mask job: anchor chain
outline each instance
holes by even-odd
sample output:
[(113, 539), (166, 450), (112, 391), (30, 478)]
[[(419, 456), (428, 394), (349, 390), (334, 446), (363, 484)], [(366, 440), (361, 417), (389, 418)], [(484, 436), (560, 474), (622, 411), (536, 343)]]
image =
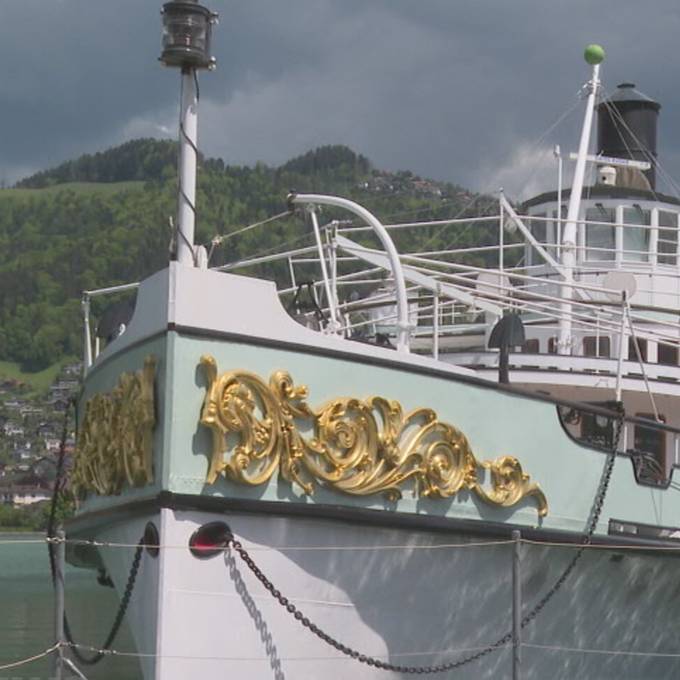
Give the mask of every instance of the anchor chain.
[[(430, 666), (410, 666), (394, 664), (363, 654), (339, 641), (317, 626), (278, 590), (256, 564), (242, 544), (231, 535), (226, 545), (234, 550), (264, 587), (297, 621), (324, 642), (343, 654), (363, 664), (383, 670), (406, 674), (436, 674), (454, 670), (477, 660), (509, 644), (513, 639), (513, 633), (509, 632), (491, 644), (473, 653), (458, 660)], [(593, 536), (596, 530), (612, 475), (624, 422), (624, 413), (622, 408), (616, 421), (615, 432), (611, 449), (608, 454), (592, 507), (589, 521), (579, 549), (554, 584), (521, 620), (522, 630), (533, 621), (563, 586), (581, 558), (587, 546), (591, 544)]]

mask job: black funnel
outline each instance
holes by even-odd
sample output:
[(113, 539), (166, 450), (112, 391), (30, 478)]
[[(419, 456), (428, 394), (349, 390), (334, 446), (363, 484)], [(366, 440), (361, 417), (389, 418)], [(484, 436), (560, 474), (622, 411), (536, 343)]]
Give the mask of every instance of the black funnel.
[(621, 83), (610, 97), (598, 105), (598, 152), (605, 156), (642, 161), (651, 162), (653, 167), (644, 173), (652, 190), (655, 190), (655, 169), (657, 154), (657, 126), (660, 104), (637, 90), (633, 83)]

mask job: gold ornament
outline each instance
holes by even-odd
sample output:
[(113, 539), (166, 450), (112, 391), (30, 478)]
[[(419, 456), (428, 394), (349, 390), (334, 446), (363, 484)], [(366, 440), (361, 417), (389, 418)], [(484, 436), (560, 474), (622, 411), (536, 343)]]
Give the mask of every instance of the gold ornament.
[[(400, 403), (375, 396), (364, 400), (344, 397), (332, 400), (316, 411), (307, 405), (308, 388), (295, 385), (287, 372), (279, 371), (270, 376), (269, 385), (256, 375), (245, 371), (231, 371), (218, 376), (216, 361), (212, 356), (202, 356), (201, 361), (209, 382), (202, 410), (201, 423), (212, 431), (213, 443), (207, 482), (213, 484), (220, 475), (242, 484), (259, 485), (269, 481), (277, 470), (284, 479), (301, 487), (306, 494), (312, 494), (317, 485), (359, 496), (383, 493), (391, 500), (400, 499), (403, 486), (410, 484), (416, 496), (431, 498), (449, 498), (465, 488), (493, 506), (512, 507), (527, 497), (534, 497), (540, 517), (547, 515), (548, 505), (543, 492), (523, 471), (520, 462), (512, 456), (503, 456), (492, 462), (477, 462), (465, 436), (452, 425), (439, 421), (434, 410), (423, 408), (404, 414)], [(488, 471), (488, 490), (483, 486), (477, 472), (481, 469)]]
[(153, 432), (155, 424), (154, 385), (156, 358), (150, 355), (145, 360), (143, 369), (132, 373), (123, 373), (119, 378), (117, 386), (109, 393), (98, 393), (86, 402), (83, 422), (79, 430), (72, 477), (72, 484), (76, 493), (91, 492), (101, 495), (119, 495), (126, 481), (130, 486), (141, 487), (153, 482)]

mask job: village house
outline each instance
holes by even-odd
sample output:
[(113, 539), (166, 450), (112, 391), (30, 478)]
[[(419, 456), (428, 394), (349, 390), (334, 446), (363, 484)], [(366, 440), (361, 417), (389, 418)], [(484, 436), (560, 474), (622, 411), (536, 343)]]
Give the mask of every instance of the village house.
[(49, 453), (57, 452), (60, 447), (60, 440), (57, 438), (51, 437), (47, 437), (43, 440), (46, 451)]
[(3, 428), (5, 435), (9, 437), (24, 437), (24, 430), (23, 426), (17, 424), (12, 422), (6, 422)]
[(56, 433), (54, 424), (47, 422), (42, 422), (37, 425), (35, 432), (37, 437), (45, 438), (54, 437)]
[(31, 405), (26, 405), (20, 409), (20, 415), (24, 417), (37, 415), (41, 415), (43, 411), (40, 407)]
[(10, 485), (8, 486), (0, 486), (0, 503), (17, 507), (30, 505), (38, 502), (50, 500), (50, 490), (31, 485), (26, 486), (20, 485)]

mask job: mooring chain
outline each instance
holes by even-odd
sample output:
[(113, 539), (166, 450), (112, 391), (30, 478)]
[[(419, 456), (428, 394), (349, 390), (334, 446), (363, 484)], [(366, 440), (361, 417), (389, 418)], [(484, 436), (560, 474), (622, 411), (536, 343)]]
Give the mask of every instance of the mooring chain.
[(123, 596), (110, 631), (104, 643), (93, 656), (88, 657), (82, 654), (77, 643), (74, 641), (66, 615), (64, 615), (64, 632), (67, 640), (71, 647), (73, 653), (79, 662), (85, 665), (95, 665), (107, 654), (117, 635), (126, 613), (134, 588), (145, 544), (142, 538), (137, 545)]
[[(116, 638), (128, 607), (134, 588), (143, 553), (145, 542), (143, 537), (137, 545), (123, 596), (110, 631), (102, 647), (92, 656), (86, 656), (82, 654), (73, 638), (66, 613), (64, 613), (64, 635), (71, 646), (72, 652), (79, 662), (85, 665), (95, 665), (105, 656)], [(66, 445), (68, 434), (69, 408), (67, 408), (64, 415), (64, 419), (57, 463), (57, 470), (51, 502), (47, 531), (49, 559), (53, 583), (56, 583), (55, 531), (56, 508), (59, 495), (63, 490), (62, 478), (64, 474), (64, 464)], [(70, 404), (75, 408), (73, 399)]]
[(492, 645), (478, 651), (472, 655), (460, 660), (433, 666), (408, 666), (393, 664), (364, 654), (348, 646), (334, 638), (308, 619), (294, 604), (279, 591), (255, 563), (239, 541), (232, 536), (228, 541), (228, 545), (235, 551), (265, 588), (299, 623), (323, 641), (343, 654), (369, 666), (384, 670), (407, 674), (432, 674), (453, 670), (470, 662), (478, 659), (506, 644), (512, 639), (512, 635), (507, 635)]
[(611, 449), (608, 453), (601, 479), (592, 507), (589, 524), (580, 546), (572, 559), (554, 584), (541, 599), (521, 621), (522, 629), (537, 617), (540, 612), (560, 589), (571, 573), (582, 556), (587, 546), (592, 543), (592, 539), (597, 527), (612, 475), (624, 422), (624, 414), (622, 409), (620, 414), (616, 421), (615, 432)]
[[(390, 663), (361, 653), (334, 638), (312, 622), (287, 598), (280, 592), (260, 569), (240, 542), (231, 535), (227, 543), (239, 556), (263, 586), (297, 621), (320, 639), (343, 654), (359, 662), (378, 669), (406, 674), (433, 674), (451, 671), (473, 662), (511, 643), (514, 635), (510, 631), (488, 646), (459, 660), (431, 666), (407, 666)], [(589, 523), (581, 545), (575, 555), (554, 584), (537, 604), (521, 620), (522, 630), (531, 623), (563, 586), (587, 547), (591, 543), (598, 524), (607, 491), (610, 483), (624, 422), (624, 414), (622, 409), (616, 423), (616, 429), (611, 450), (608, 453), (601, 479), (593, 504)]]

